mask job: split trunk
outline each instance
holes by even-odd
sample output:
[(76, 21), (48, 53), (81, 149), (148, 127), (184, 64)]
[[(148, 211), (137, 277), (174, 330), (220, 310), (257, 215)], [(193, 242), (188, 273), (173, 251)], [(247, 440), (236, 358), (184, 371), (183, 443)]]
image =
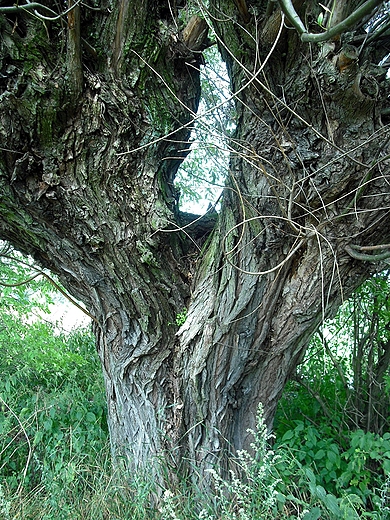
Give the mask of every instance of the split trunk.
[[(76, 5), (66, 16), (52, 22), (31, 16), (32, 11), (0, 12), (0, 104), (1, 108), (0, 189), (0, 235), (57, 275), (69, 292), (84, 303), (91, 314), (106, 384), (110, 435), (114, 456), (123, 455), (130, 469), (147, 466), (155, 457), (164, 457), (170, 467), (196, 467), (200, 474), (213, 465), (226, 466), (229, 453), (249, 446), (248, 428), (254, 428), (258, 403), (262, 402), (270, 428), (281, 391), (303, 354), (313, 330), (376, 268), (358, 248), (389, 243), (388, 209), (390, 201), (388, 165), (388, 84), (375, 40), (358, 54), (362, 31), (322, 44), (303, 43), (296, 31), (287, 25), (277, 5), (266, 11), (267, 2), (257, 1), (246, 11), (246, 2), (210, 1), (210, 19), (229, 74), (236, 107), (236, 131), (230, 141), (231, 158), (220, 210), (203, 223), (178, 230), (187, 217), (179, 213), (174, 178), (187, 151), (189, 134), (198, 107), (203, 47), (207, 45), (204, 22), (195, 39), (184, 30), (190, 20), (189, 6), (161, 1), (103, 2), (97, 9)], [(302, 19), (315, 21), (319, 3), (306, 1)], [(179, 329), (175, 318), (187, 308), (187, 319)], [(38, 7), (39, 14), (53, 15)]]

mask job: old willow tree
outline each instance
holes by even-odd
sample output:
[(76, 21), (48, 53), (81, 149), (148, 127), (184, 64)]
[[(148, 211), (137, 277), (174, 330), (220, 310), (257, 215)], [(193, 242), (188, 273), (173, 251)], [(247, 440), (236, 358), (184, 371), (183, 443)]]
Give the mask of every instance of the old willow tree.
[[(69, 0), (68, 6), (54, 0), (41, 2), (0, 2), (0, 75), (0, 235), (56, 275), (69, 292), (84, 303), (91, 315), (106, 384), (110, 434), (114, 456), (123, 455), (129, 468), (146, 466), (155, 456), (164, 457), (172, 467), (187, 461), (201, 472), (214, 463), (226, 464), (227, 453), (249, 445), (248, 428), (254, 427), (257, 405), (262, 401), (269, 426), (285, 382), (300, 359), (313, 331), (387, 256), (390, 239), (389, 85), (381, 63), (388, 53), (389, 27), (384, 2), (330, 1), (326, 7), (316, 1), (212, 0), (206, 3), (162, 0)], [(199, 72), (204, 47), (216, 44), (226, 62), (235, 104), (236, 130), (230, 141), (231, 157), (220, 210), (193, 224), (190, 216), (179, 213), (174, 178), (184, 156), (200, 98)], [(186, 322), (178, 329), (176, 315), (187, 309)]]

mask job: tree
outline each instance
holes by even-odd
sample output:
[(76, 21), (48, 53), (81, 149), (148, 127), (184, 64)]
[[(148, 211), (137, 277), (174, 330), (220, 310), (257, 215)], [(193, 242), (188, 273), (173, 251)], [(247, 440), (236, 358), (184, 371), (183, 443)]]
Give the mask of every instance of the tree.
[[(165, 457), (172, 469), (181, 464), (202, 473), (215, 463), (226, 467), (228, 452), (249, 446), (248, 428), (254, 428), (258, 403), (262, 402), (269, 427), (285, 383), (302, 356), (310, 336), (325, 316), (332, 315), (345, 297), (380, 266), (387, 255), (390, 230), (387, 221), (390, 196), (388, 187), (389, 91), (386, 69), (378, 65), (388, 51), (387, 5), (377, 1), (338, 2), (326, 8), (316, 2), (286, 2), (210, 0), (208, 8), (201, 2), (134, 1), (83, 3), (71, 0), (63, 13), (58, 2), (0, 6), (1, 40), (1, 85), (0, 236), (53, 272), (72, 295), (84, 302), (91, 315), (105, 379), (112, 450), (116, 460), (125, 460), (128, 468), (146, 467), (154, 456)], [(203, 49), (215, 39), (227, 65), (237, 115), (228, 175), (219, 213), (198, 221), (178, 211), (174, 177), (188, 150), (188, 141), (200, 98), (199, 70)], [(176, 316), (187, 308), (187, 319), (177, 331)], [(207, 22), (216, 33), (207, 37)]]
[[(389, 314), (389, 272), (385, 271), (366, 280), (339, 309), (335, 318), (326, 321), (322, 330), (314, 335), (302, 361), (283, 392), (283, 397), (279, 402), (275, 425), (280, 438), (287, 430), (295, 427), (297, 414), (304, 418), (309, 422), (332, 431), (334, 436), (342, 443), (350, 432), (358, 430), (383, 436), (389, 431), (390, 415), (389, 375), (390, 371)], [(324, 439), (327, 434), (323, 432)]]

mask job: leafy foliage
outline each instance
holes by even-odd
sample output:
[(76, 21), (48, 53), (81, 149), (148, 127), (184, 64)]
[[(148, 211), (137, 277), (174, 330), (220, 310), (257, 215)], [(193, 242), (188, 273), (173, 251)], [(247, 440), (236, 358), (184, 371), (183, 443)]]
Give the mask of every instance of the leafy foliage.
[(16, 490), (20, 485), (32, 487), (43, 481), (50, 486), (62, 485), (74, 477), (72, 467), (76, 460), (90, 458), (91, 463), (107, 441), (107, 434), (104, 393), (96, 359), (91, 365), (93, 342), (89, 331), (79, 330), (67, 338), (53, 333), (53, 327), (45, 323), (37, 323), (24, 327), (19, 325), (18, 332), (6, 342), (4, 328), (0, 337), (1, 373), (8, 375), (0, 381), (0, 392), (2, 411), (0, 422), (0, 434), (1, 472), (9, 490)]
[(383, 434), (390, 429), (390, 388), (389, 384), (390, 348), (389, 326), (390, 320), (390, 285), (388, 273), (383, 273), (367, 281), (341, 309), (335, 319), (329, 321), (324, 325), (323, 330), (312, 339), (304, 359), (286, 390), (284, 399), (280, 404), (278, 419), (278, 431), (282, 436), (287, 429), (295, 426), (286, 419), (286, 410), (294, 410), (295, 417), (299, 416), (314, 424), (325, 422), (342, 437), (342, 432), (348, 432), (351, 428)]
[(8, 258), (1, 264), (1, 279), (3, 283), (0, 306), (0, 372), (3, 376), (0, 381), (0, 474), (4, 493), (11, 494), (40, 488), (55, 502), (64, 489), (74, 491), (88, 487), (89, 472), (103, 450), (106, 454), (107, 435), (105, 399), (94, 341), (89, 330), (80, 329), (67, 336), (57, 331), (54, 325), (43, 318), (42, 311), (48, 312), (52, 301), (51, 286), (44, 281), (34, 280), (27, 285), (20, 283), (29, 277), (25, 266)]
[(277, 446), (287, 447), (296, 461), (304, 467), (310, 466), (315, 469), (317, 482), (320, 486), (347, 501), (347, 497), (354, 497), (353, 509), (357, 511), (369, 510), (372, 518), (381, 518), (384, 511), (389, 515), (390, 501), (389, 491), (390, 477), (390, 442), (389, 423), (390, 419), (389, 378), (390, 345), (389, 338), (390, 309), (389, 304), (390, 287), (388, 273), (383, 273), (367, 281), (341, 309), (335, 319), (325, 323), (322, 333), (317, 334), (312, 340), (305, 357), (293, 379), (287, 386), (279, 406), (276, 422)]
[(47, 279), (43, 279), (34, 267), (31, 259), (24, 257), (12, 249), (7, 243), (0, 241), (0, 256), (1, 260), (0, 269), (0, 291), (1, 289), (0, 310), (3, 319), (3, 311), (8, 315), (29, 316), (34, 315), (40, 311), (44, 312), (48, 312), (50, 303), (52, 303), (52, 287)]

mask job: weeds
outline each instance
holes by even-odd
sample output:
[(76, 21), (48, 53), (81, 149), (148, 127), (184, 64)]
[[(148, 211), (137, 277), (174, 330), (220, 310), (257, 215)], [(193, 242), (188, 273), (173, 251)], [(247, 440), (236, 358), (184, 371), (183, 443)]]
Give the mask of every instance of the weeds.
[[(67, 337), (55, 335), (47, 324), (35, 324), (24, 329), (22, 335), (7, 333), (9, 324), (3, 320), (3, 328), (0, 332), (0, 371), (5, 375), (0, 381), (0, 518), (6, 520), (303, 520), (350, 520), (363, 519), (386, 520), (390, 518), (389, 492), (390, 476), (390, 434), (378, 435), (351, 430), (343, 448), (328, 427), (317, 428), (296, 420), (296, 427), (285, 431), (276, 444), (268, 434), (260, 407), (255, 431), (250, 431), (253, 440), (249, 451), (239, 451), (231, 462), (230, 474), (226, 479), (215, 469), (210, 472), (214, 491), (206, 496), (179, 480), (162, 490), (149, 474), (130, 475), (113, 474), (106, 422), (106, 405), (99, 363), (90, 332), (81, 330)], [(154, 507), (156, 495), (162, 497), (158, 505)], [(164, 467), (160, 473), (169, 474)], [(162, 456), (157, 463), (164, 464)]]

